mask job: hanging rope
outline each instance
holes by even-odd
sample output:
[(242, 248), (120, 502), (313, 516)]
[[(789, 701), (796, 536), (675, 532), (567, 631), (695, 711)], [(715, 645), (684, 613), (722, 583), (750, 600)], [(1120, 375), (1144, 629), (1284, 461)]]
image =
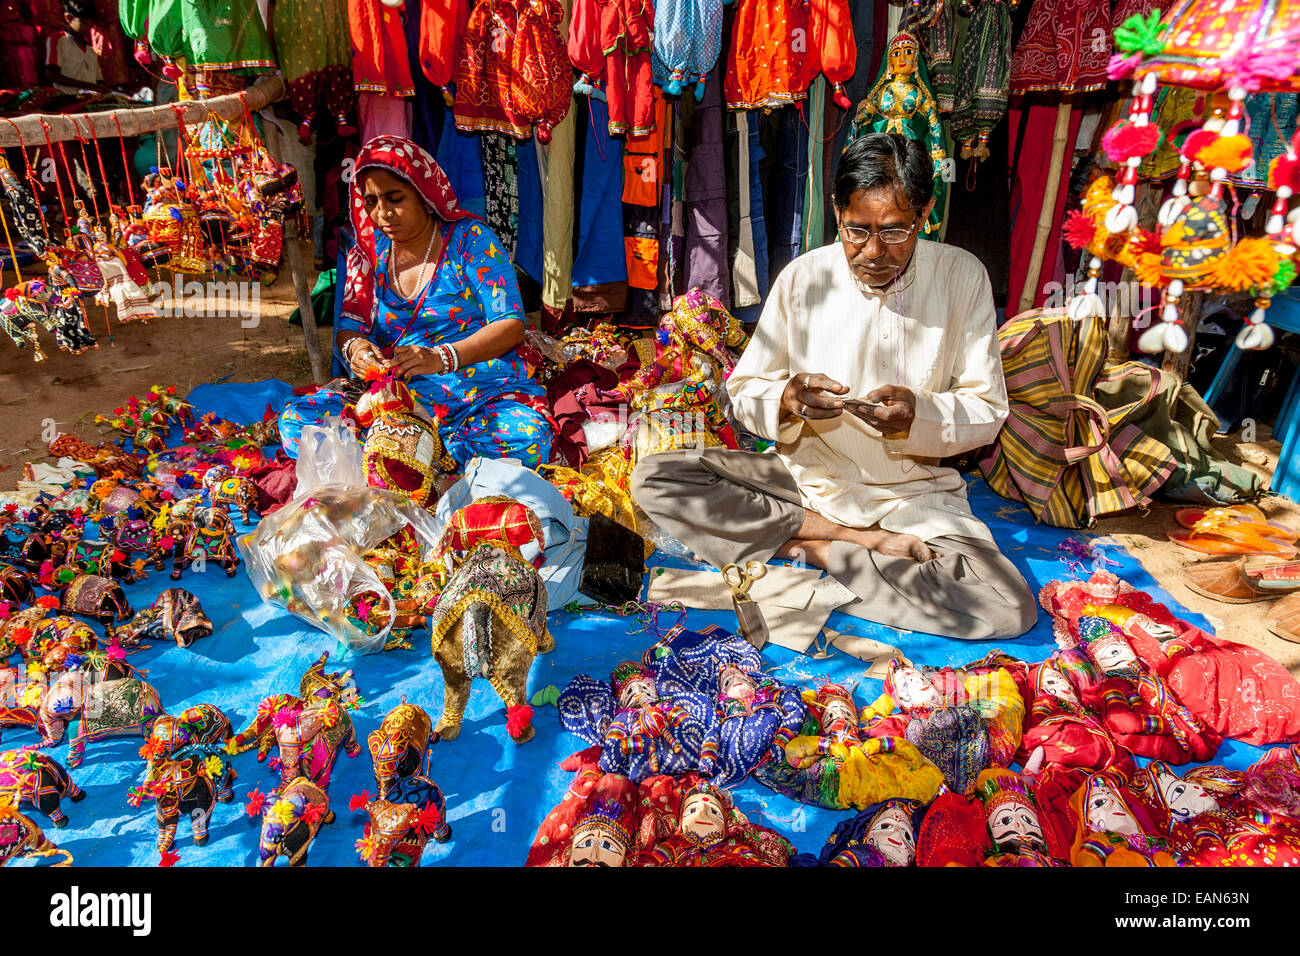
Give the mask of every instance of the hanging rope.
[(136, 205), (132, 182), (133, 178), (133, 169), (128, 159), (125, 144), (125, 139), (118, 116), (115, 112), (112, 117), (117, 127), (124, 171), (126, 176), (127, 187), (130, 206), (133, 207)]

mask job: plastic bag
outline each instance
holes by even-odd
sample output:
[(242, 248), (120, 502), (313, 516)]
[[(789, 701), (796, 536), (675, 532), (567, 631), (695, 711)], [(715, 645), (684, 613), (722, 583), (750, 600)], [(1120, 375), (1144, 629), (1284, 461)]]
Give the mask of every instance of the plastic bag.
[(304, 428), (298, 468), (299, 484), (293, 501), (262, 520), (254, 531), (240, 537), (237, 543), (251, 581), (264, 601), (284, 608), (334, 636), (350, 650), (362, 654), (382, 651), (392, 624), (371, 635), (347, 618), (351, 601), (369, 593), (388, 610), (387, 621), (393, 621), (396, 609), (390, 593), (362, 556), (408, 524), (421, 549), (420, 560), (432, 559), (441, 531), (440, 521), (403, 495), (367, 486), (362, 475), (360, 445), (340, 421), (332, 418), (325, 426)]

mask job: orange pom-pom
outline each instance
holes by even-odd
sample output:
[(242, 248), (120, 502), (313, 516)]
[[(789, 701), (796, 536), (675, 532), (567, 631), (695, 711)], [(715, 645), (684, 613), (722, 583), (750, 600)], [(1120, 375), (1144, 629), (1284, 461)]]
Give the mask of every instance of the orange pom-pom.
[(51, 595), (46, 595), (39, 598), (35, 602), (37, 606), (47, 609), (47, 610), (59, 607), (59, 599)]
[(1230, 172), (1237, 172), (1245, 168), (1251, 161), (1251, 143), (1249, 138), (1243, 134), (1229, 137), (1219, 136), (1212, 142), (1198, 149), (1195, 155), (1195, 160), (1207, 168), (1222, 168)]
[(1161, 270), (1161, 255), (1145, 251), (1136, 257), (1133, 268), (1138, 281), (1143, 285), (1155, 288), (1160, 288), (1166, 283)]
[(1212, 284), (1220, 289), (1243, 292), (1255, 288), (1271, 288), (1278, 266), (1278, 256), (1269, 240), (1261, 238), (1249, 238), (1241, 240), (1226, 253), (1215, 261), (1211, 269), (1210, 278)]

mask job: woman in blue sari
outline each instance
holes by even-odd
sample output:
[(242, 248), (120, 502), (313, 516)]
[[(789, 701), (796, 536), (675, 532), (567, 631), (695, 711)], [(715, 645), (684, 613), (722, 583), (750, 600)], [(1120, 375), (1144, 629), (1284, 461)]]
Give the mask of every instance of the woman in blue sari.
[(460, 208), (446, 176), (429, 154), (407, 139), (383, 135), (367, 142), (356, 162), (349, 209), (357, 240), (349, 255), (336, 343), (354, 375), (290, 402), (280, 418), (280, 434), (287, 453), (296, 458), (301, 428), (345, 412), (365, 390), (364, 375), (390, 371), (405, 382), (426, 411), (440, 419), (439, 433), (448, 452), (462, 467), (471, 457), (516, 458), (529, 468), (549, 460), (552, 436), (543, 387), (532, 378), (516, 347), (524, 340), (524, 315), (513, 267), (499, 240), (485, 223)]

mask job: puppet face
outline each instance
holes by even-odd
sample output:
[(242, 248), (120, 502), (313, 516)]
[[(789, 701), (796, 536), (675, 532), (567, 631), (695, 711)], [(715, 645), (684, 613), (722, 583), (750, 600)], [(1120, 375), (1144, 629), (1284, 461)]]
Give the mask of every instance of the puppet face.
[(922, 674), (913, 668), (903, 667), (896, 671), (894, 677), (894, 686), (900, 708), (909, 709), (940, 706), (941, 700), (939, 692)]
[(1135, 654), (1126, 641), (1119, 639), (1098, 641), (1092, 648), (1092, 655), (1098, 667), (1106, 674), (1125, 672), (1135, 672), (1139, 670), (1138, 662)]
[(682, 833), (701, 845), (710, 845), (720, 841), (725, 834), (725, 817), (722, 805), (718, 797), (710, 794), (692, 794), (683, 805), (679, 829)]
[(900, 806), (890, 806), (879, 813), (867, 835), (866, 842), (877, 850), (892, 863), (901, 866), (907, 866), (912, 863), (915, 853), (915, 840), (910, 817)]
[(756, 688), (754, 681), (746, 674), (736, 668), (728, 668), (722, 673), (719, 683), (719, 690), (723, 697), (734, 699), (744, 698), (752, 694)]
[(1141, 832), (1137, 823), (1120, 799), (1106, 783), (1097, 781), (1091, 789), (1085, 809), (1088, 829), (1098, 832), (1111, 832), (1123, 835), (1137, 835)]
[(585, 828), (576, 835), (572, 844), (569, 867), (593, 866), (598, 867), (623, 867), (627, 852), (627, 848), (620, 837), (608, 828), (597, 825)]
[(857, 727), (857, 716), (849, 704), (841, 700), (835, 699), (826, 704), (824, 710), (826, 730), (839, 725), (839, 729), (851, 729)]
[(1195, 782), (1185, 780), (1169, 773), (1160, 772), (1156, 781), (1172, 816), (1177, 820), (1185, 821), (1205, 813), (1219, 809), (1218, 803), (1205, 789)]
[(1073, 687), (1063, 673), (1053, 668), (1044, 668), (1041, 678), (1041, 687), (1044, 692), (1059, 699), (1073, 703), (1077, 703), (1078, 699)]
[(635, 677), (628, 680), (624, 685), (619, 695), (618, 704), (621, 709), (638, 709), (648, 706), (653, 703), (656, 698), (654, 681), (648, 677)]
[(1027, 849), (1044, 852), (1046, 848), (1041, 825), (1036, 810), (1026, 802), (1018, 799), (1013, 801), (1000, 803), (988, 815), (988, 825), (993, 842), (1000, 849), (1006, 850)]
[(890, 47), (888, 56), (890, 72), (896, 75), (909, 75), (915, 72), (917, 57), (917, 49), (909, 43), (899, 43)]

